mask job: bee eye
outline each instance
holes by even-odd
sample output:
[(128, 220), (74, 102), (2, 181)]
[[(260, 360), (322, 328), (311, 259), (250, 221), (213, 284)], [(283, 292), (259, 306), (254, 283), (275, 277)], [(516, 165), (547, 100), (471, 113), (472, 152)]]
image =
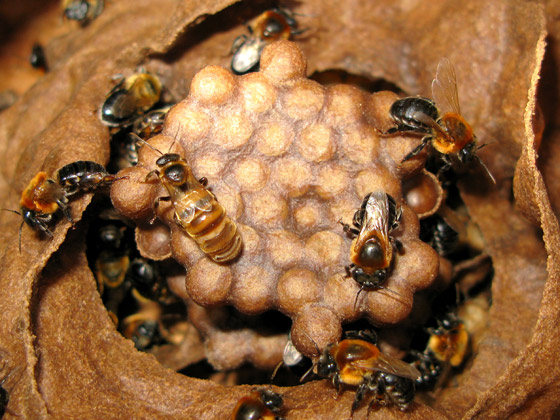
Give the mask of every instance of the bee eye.
[(379, 242), (375, 239), (372, 239), (366, 242), (360, 251), (359, 256), (359, 261), (361, 266), (368, 267), (378, 267), (383, 264), (384, 260), (384, 254)]
[(180, 184), (184, 183), (185, 176), (185, 172), (183, 167), (180, 165), (173, 165), (171, 166), (165, 170), (165, 176), (167, 179), (173, 183), (177, 183)]
[(459, 159), (462, 163), (466, 163), (471, 162), (475, 155), (475, 142), (471, 142), (458, 152), (458, 155)]

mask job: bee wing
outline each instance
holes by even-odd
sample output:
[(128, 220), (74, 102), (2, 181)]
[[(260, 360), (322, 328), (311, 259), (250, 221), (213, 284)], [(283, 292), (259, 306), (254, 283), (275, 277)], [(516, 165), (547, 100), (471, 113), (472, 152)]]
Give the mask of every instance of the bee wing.
[(414, 112), (412, 116), (412, 118), (421, 123), (429, 127), (433, 130), (438, 133), (443, 137), (447, 137), (447, 134), (439, 124), (432, 118), (428, 115), (422, 112)]
[(404, 377), (415, 380), (421, 376), (420, 372), (413, 366), (399, 359), (380, 353), (379, 353), (377, 358), (372, 358), (360, 360), (355, 360), (352, 364), (357, 367), (365, 370), (376, 371), (380, 371), (402, 377)]
[(389, 242), (388, 235), (389, 228), (388, 224), (389, 214), (389, 205), (387, 195), (381, 191), (372, 193), (366, 205), (363, 223), (357, 242), (361, 242), (361, 239), (367, 240), (371, 232), (378, 232), (385, 244)]
[(442, 109), (443, 112), (449, 112), (449, 111), (460, 114), (460, 110), (457, 87), (455, 70), (454, 67), (448, 58), (444, 57), (439, 62), (435, 77), (432, 83), (432, 94), (435, 101)]

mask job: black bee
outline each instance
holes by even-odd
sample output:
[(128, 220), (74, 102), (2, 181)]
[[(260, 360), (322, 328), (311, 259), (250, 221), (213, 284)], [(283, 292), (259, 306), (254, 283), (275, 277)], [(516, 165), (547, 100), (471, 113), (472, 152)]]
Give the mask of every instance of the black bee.
[(98, 188), (107, 186), (118, 179), (113, 175), (109, 174), (103, 166), (95, 162), (89, 161), (76, 161), (64, 166), (57, 171), (57, 178), (59, 183), (65, 191), (66, 196), (70, 196), (80, 191), (86, 192), (94, 190)]
[(233, 55), (231, 66), (233, 72), (237, 74), (245, 74), (257, 68), (263, 48), (270, 43), (282, 39), (289, 39), (290, 36), (302, 33), (305, 30), (297, 30), (298, 23), (295, 19), (288, 11), (275, 8), (265, 12), (258, 16), (252, 26), (247, 26), (251, 36), (241, 35), (235, 39), (231, 51)]
[(103, 10), (104, 4), (103, 0), (62, 0), (62, 7), (64, 15), (67, 19), (75, 20), (84, 25), (97, 17)]
[(254, 389), (252, 393), (248, 396), (244, 396), (239, 400), (234, 409), (231, 418), (233, 420), (283, 420), (284, 418), (279, 416), (283, 403), (283, 399), (281, 395), (270, 390), (264, 389)]
[(32, 50), (29, 59), (30, 64), (33, 68), (40, 69), (46, 72), (48, 69), (44, 50), (41, 44), (35, 43), (32, 48)]
[(457, 247), (459, 235), (442, 217), (437, 214), (424, 219), (420, 223), (421, 227), (420, 238), (434, 248), (440, 256), (446, 257), (454, 252)]
[(133, 289), (134, 289), (144, 298), (155, 301), (163, 300), (170, 295), (169, 294), (165, 280), (162, 276), (158, 265), (155, 261), (151, 261), (144, 258), (135, 258), (130, 264), (127, 274), (127, 278), (130, 282)]

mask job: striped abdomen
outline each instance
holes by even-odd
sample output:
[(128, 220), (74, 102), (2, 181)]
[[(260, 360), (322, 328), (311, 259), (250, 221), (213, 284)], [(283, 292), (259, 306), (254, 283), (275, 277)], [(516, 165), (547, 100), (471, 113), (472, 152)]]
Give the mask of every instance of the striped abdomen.
[(221, 263), (231, 261), (239, 255), (243, 244), (236, 225), (227, 215), (225, 210), (210, 192), (202, 187), (190, 191), (179, 201), (173, 203), (175, 208), (175, 215), (179, 224), (197, 243), (202, 251), (215, 261)]

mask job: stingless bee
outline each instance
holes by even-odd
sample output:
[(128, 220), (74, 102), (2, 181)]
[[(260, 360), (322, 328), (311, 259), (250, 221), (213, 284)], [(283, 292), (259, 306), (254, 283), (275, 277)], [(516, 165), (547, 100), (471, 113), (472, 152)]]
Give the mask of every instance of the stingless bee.
[(129, 316), (122, 320), (121, 330), (124, 337), (133, 341), (137, 350), (144, 351), (153, 346), (164, 342), (160, 329), (160, 325), (158, 319), (159, 313), (151, 313), (155, 311), (144, 310)]
[(411, 132), (423, 134), (422, 143), (404, 157), (402, 163), (419, 154), (429, 143), (439, 153), (445, 165), (438, 171), (441, 173), (451, 166), (453, 162), (452, 157), (456, 157), (461, 164), (466, 164), (476, 158), (495, 184), (495, 180), (487, 168), (475, 152), (483, 146), (477, 147), (477, 139), (472, 128), (461, 114), (459, 104), (455, 70), (448, 58), (442, 58), (438, 65), (435, 78), (432, 83), (432, 93), (434, 100), (419, 96), (402, 98), (393, 103), (389, 112), (397, 126), (388, 130), (387, 134), (406, 132)]
[(274, 8), (274, 9), (266, 11), (257, 17), (253, 25), (248, 27), (251, 36), (241, 35), (235, 39), (231, 49), (233, 56), (231, 64), (232, 71), (237, 74), (244, 74), (257, 69), (263, 48), (270, 43), (282, 39), (289, 39), (291, 35), (296, 35), (301, 33), (305, 30), (297, 30), (298, 24), (292, 14), (285, 10)]
[(35, 43), (32, 47), (31, 53), (29, 57), (29, 62), (33, 68), (40, 69), (46, 72), (48, 69), (44, 49), (41, 44)]
[(110, 127), (124, 127), (129, 125), (140, 116), (151, 108), (159, 101), (162, 89), (162, 85), (159, 79), (153, 74), (146, 72), (139, 72), (121, 80), (109, 93), (100, 110), (100, 118), (102, 123)]
[(417, 379), (417, 386), (425, 388), (431, 388), (437, 383), (439, 378), (443, 376), (445, 371), (449, 372), (449, 367), (458, 367), (462, 365), (469, 352), (470, 346), (470, 336), (462, 320), (458, 318), (454, 312), (450, 312), (437, 320), (438, 328), (426, 328), (430, 336), (426, 347), (423, 353), (413, 351), (411, 353), (414, 359), (414, 364), (421, 373), (421, 377)]
[(312, 368), (314, 373), (322, 377), (330, 378), (335, 388), (339, 391), (342, 385), (357, 387), (355, 398), (351, 410), (351, 420), (355, 411), (359, 406), (366, 393), (370, 392), (374, 394), (374, 399), (369, 403), (368, 411), (375, 405), (396, 405), (401, 411), (405, 411), (413, 400), (415, 393), (414, 381), (420, 376), (420, 372), (413, 366), (399, 359), (383, 354), (376, 345), (376, 335), (372, 332), (367, 330), (362, 332), (352, 331), (347, 332), (344, 339), (336, 343), (329, 344), (324, 350)]
[(104, 4), (103, 0), (62, 0), (61, 4), (62, 6), (64, 16), (71, 20), (75, 20), (84, 25), (97, 17), (103, 10)]
[[(20, 207), (21, 213), (11, 210), (21, 215), (24, 222), (34, 229), (52, 237), (52, 232), (47, 228), (55, 213), (60, 209), (68, 220), (72, 223), (72, 218), (68, 206), (68, 197), (79, 191), (91, 191), (103, 186), (107, 186), (119, 179), (112, 175), (108, 174), (102, 165), (89, 161), (77, 161), (64, 166), (57, 171), (54, 179), (47, 176), (46, 172), (38, 172), (21, 194)], [(21, 247), (21, 232), (22, 224), (20, 228), (20, 249)]]
[(72, 195), (78, 192), (88, 192), (99, 188), (108, 186), (118, 179), (114, 175), (109, 174), (103, 166), (98, 163), (91, 161), (76, 161), (64, 166), (57, 171), (57, 176), (58, 182), (65, 191), (66, 196)]
[(132, 132), (139, 136), (142, 139), (146, 140), (162, 131), (166, 115), (173, 105), (167, 105), (167, 106), (150, 111), (136, 120), (133, 125)]
[(248, 396), (242, 397), (237, 403), (233, 411), (231, 418), (233, 420), (283, 420), (283, 418), (279, 415), (282, 409), (283, 399), (281, 395), (270, 390), (266, 389), (254, 389), (252, 393)]
[[(158, 169), (153, 170), (146, 175), (146, 182), (156, 174), (170, 196), (164, 197), (158, 197), (154, 204), (154, 213), (160, 201), (170, 201), (174, 209), (174, 218), (176, 222), (190, 237), (194, 239), (203, 252), (216, 262), (221, 263), (229, 262), (238, 256), (242, 248), (242, 240), (235, 223), (226, 215), (226, 211), (217, 200), (213, 193), (206, 188), (207, 179), (196, 180), (187, 162), (175, 153), (165, 153), (157, 152), (163, 155), (155, 161)], [(151, 144), (139, 140), (151, 147)]]
[(353, 278), (360, 286), (360, 290), (379, 288), (385, 281), (393, 260), (393, 247), (400, 248), (400, 242), (394, 241), (390, 234), (393, 230), (397, 228), (401, 217), (402, 211), (401, 207), (397, 205), (394, 198), (382, 191), (376, 191), (364, 196), (361, 207), (355, 213), (353, 219), (353, 227), (341, 222), (345, 233), (354, 238), (350, 250), (351, 265), (345, 267), (348, 276)]

